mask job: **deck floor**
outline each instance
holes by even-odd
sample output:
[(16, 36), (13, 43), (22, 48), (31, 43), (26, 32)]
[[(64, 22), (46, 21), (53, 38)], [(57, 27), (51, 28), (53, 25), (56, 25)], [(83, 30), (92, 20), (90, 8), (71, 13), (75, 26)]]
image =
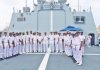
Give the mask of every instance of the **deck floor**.
[[(66, 56), (66, 54), (50, 54), (50, 56), (48, 60), (48, 62), (46, 66), (46, 69), (44, 70), (100, 70), (100, 47), (92, 46), (94, 47), (88, 48), (89, 47), (85, 48), (85, 54), (83, 58), (83, 64), (82, 66), (78, 66), (75, 62), (74, 64), (71, 58)], [(9, 59), (7, 59), (0, 61), (0, 70), (38, 70), (39, 67), (45, 55), (46, 54), (23, 54)]]

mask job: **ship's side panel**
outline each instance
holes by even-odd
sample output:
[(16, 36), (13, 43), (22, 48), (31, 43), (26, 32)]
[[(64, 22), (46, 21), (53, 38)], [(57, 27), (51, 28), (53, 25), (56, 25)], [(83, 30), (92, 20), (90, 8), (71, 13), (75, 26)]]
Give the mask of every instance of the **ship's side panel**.
[(41, 32), (50, 32), (50, 19), (51, 21), (50, 15), (50, 11), (40, 11), (38, 14), (38, 31)]
[(64, 4), (63, 7), (66, 17), (66, 27), (72, 25), (74, 23), (73, 19), (73, 15), (71, 11), (71, 8), (67, 6)]
[[(82, 12), (78, 13), (74, 13), (73, 16), (73, 17), (78, 16), (84, 16), (85, 18), (85, 22), (83, 23), (77, 23), (73, 22), (75, 23), (71, 26), (75, 26), (78, 27), (82, 29), (85, 35), (91, 34), (94, 35), (95, 43), (97, 43), (97, 35), (96, 37), (97, 33), (95, 23), (93, 19), (92, 13), (90, 12)], [(75, 20), (74, 19), (74, 21), (75, 21)]]
[(34, 13), (14, 13), (12, 16), (11, 23), (9, 29), (9, 31), (13, 32), (11, 31), (18, 32), (23, 32), (31, 30), (33, 31), (37, 31), (37, 27), (36, 29), (37, 25), (37, 18), (36, 20), (37, 15)]
[(62, 29), (66, 26), (66, 16), (64, 11), (60, 10), (58, 11), (53, 11), (53, 31), (58, 31)]

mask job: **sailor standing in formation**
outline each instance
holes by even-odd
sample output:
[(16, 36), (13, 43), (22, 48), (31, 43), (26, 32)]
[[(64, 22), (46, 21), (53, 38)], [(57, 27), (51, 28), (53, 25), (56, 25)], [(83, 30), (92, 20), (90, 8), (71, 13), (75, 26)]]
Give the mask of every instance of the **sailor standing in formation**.
[(47, 52), (49, 42), (49, 38), (46, 32), (45, 31), (43, 38), (43, 52)]
[(82, 65), (82, 43), (83, 41), (80, 37), (78, 32), (76, 32), (74, 36), (73, 34), (72, 42), (72, 46), (73, 58), (77, 61), (75, 62), (79, 65)]
[(71, 37), (70, 33), (66, 33), (64, 40), (65, 38), (64, 42), (65, 40), (65, 52), (67, 55), (68, 56), (72, 56), (71, 44), (72, 36)]
[(1, 31), (0, 34), (0, 59), (8, 58), (21, 54), (30, 53), (34, 52), (35, 53), (46, 53), (49, 46), (51, 49), (51, 53), (63, 53), (65, 52), (67, 56), (73, 56), (73, 58), (77, 61), (75, 62), (79, 65), (82, 65), (82, 56), (84, 53), (84, 51), (85, 41), (89, 43), (87, 44), (90, 44), (91, 38), (91, 36), (88, 36), (86, 40), (86, 38), (83, 34), (83, 33), (76, 32), (75, 34), (68, 32), (62, 33), (54, 32), (50, 32), (50, 34), (49, 36), (46, 32), (42, 34), (38, 32), (34, 32), (34, 34), (32, 31), (28, 32), (28, 30), (25, 34), (25, 32), (21, 32), (17, 33), (12, 32), (8, 34), (7, 32), (4, 32), (4, 35)]
[(2, 41), (2, 32), (0, 32), (0, 60), (4, 59), (3, 58), (3, 49), (4, 49)]

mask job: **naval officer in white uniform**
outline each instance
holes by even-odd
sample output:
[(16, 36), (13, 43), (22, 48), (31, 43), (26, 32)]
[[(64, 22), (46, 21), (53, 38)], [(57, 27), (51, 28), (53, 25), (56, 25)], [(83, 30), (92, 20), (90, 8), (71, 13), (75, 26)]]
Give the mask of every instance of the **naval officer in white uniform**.
[(59, 36), (57, 32), (55, 32), (54, 39), (54, 44), (55, 42), (54, 46), (55, 48), (54, 49), (57, 54), (59, 51), (58, 49), (60, 48), (58, 48), (59, 46), (58, 42), (59, 44), (58, 39), (59, 41)]
[(24, 32), (22, 34), (22, 46), (21, 44), (22, 49), (22, 53), (26, 53), (26, 45), (27, 47), (26, 42), (26, 36)]
[(91, 41), (92, 37), (93, 36), (89, 35), (86, 37), (86, 41), (87, 47), (91, 47)]
[(43, 52), (45, 52), (46, 54), (48, 47), (49, 39), (47, 33), (45, 31), (43, 38)]
[(58, 48), (58, 52), (60, 53), (64, 52), (63, 51), (62, 45), (63, 47), (62, 43), (63, 35), (62, 37), (61, 33), (59, 33), (58, 43), (59, 41), (58, 45), (59, 43)]
[(37, 36), (35, 31), (33, 34), (33, 49), (35, 53), (38, 52), (37, 43)]
[(8, 49), (9, 51), (8, 39), (7, 32), (4, 32), (3, 40), (4, 50), (4, 58), (6, 58), (10, 55), (7, 53), (9, 53)]
[(29, 53), (30, 51), (30, 41), (29, 32), (26, 32), (26, 53)]
[(54, 50), (54, 37), (53, 32), (50, 32), (49, 39), (49, 44), (51, 48), (51, 51), (53, 54)]
[(3, 49), (2, 37), (2, 32), (0, 32), (0, 58), (2, 61), (3, 58), (3, 54), (4, 56), (3, 52), (4, 48)]
[(42, 51), (43, 47), (42, 48), (43, 36), (42, 38), (41, 34), (40, 32), (37, 38), (38, 38), (38, 52), (42, 53), (43, 49)]
[(65, 52), (67, 56), (72, 56), (72, 50), (71, 45), (72, 37), (70, 33), (66, 33), (66, 36), (64, 37), (65, 45)]
[(84, 53), (85, 43), (85, 39), (86, 39), (84, 35), (83, 36), (83, 31), (82, 33), (81, 31), (79, 36), (81, 40), (82, 44), (82, 56)]
[(76, 61), (76, 62), (78, 65), (82, 65), (82, 45), (81, 38), (79, 36), (79, 32), (76, 32), (74, 37), (72, 39), (72, 46), (73, 52), (73, 56)]
[(12, 57), (13, 55), (13, 49), (12, 38), (12, 33), (9, 33), (8, 41), (9, 49), (9, 57)]

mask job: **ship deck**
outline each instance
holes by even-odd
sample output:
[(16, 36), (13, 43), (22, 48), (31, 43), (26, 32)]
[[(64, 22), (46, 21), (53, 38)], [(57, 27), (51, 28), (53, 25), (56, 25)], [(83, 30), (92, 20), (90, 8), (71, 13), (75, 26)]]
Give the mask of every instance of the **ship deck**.
[(86, 47), (85, 49), (85, 53), (83, 59), (83, 64), (82, 66), (78, 66), (75, 62), (74, 64), (71, 58), (66, 56), (66, 54), (62, 53), (64, 54), (50, 53), (50, 54), (48, 58), (46, 59), (44, 59), (46, 54), (44, 53), (38, 53), (24, 54), (8, 59), (7, 59), (0, 61), (0, 70), (39, 70), (39, 68), (40, 68), (43, 61), (43, 60), (47, 61), (47, 65), (45, 62), (44, 65), (41, 66), (46, 68), (44, 69), (40, 69), (43, 70), (100, 70), (100, 47), (99, 47), (94, 46), (90, 48)]

